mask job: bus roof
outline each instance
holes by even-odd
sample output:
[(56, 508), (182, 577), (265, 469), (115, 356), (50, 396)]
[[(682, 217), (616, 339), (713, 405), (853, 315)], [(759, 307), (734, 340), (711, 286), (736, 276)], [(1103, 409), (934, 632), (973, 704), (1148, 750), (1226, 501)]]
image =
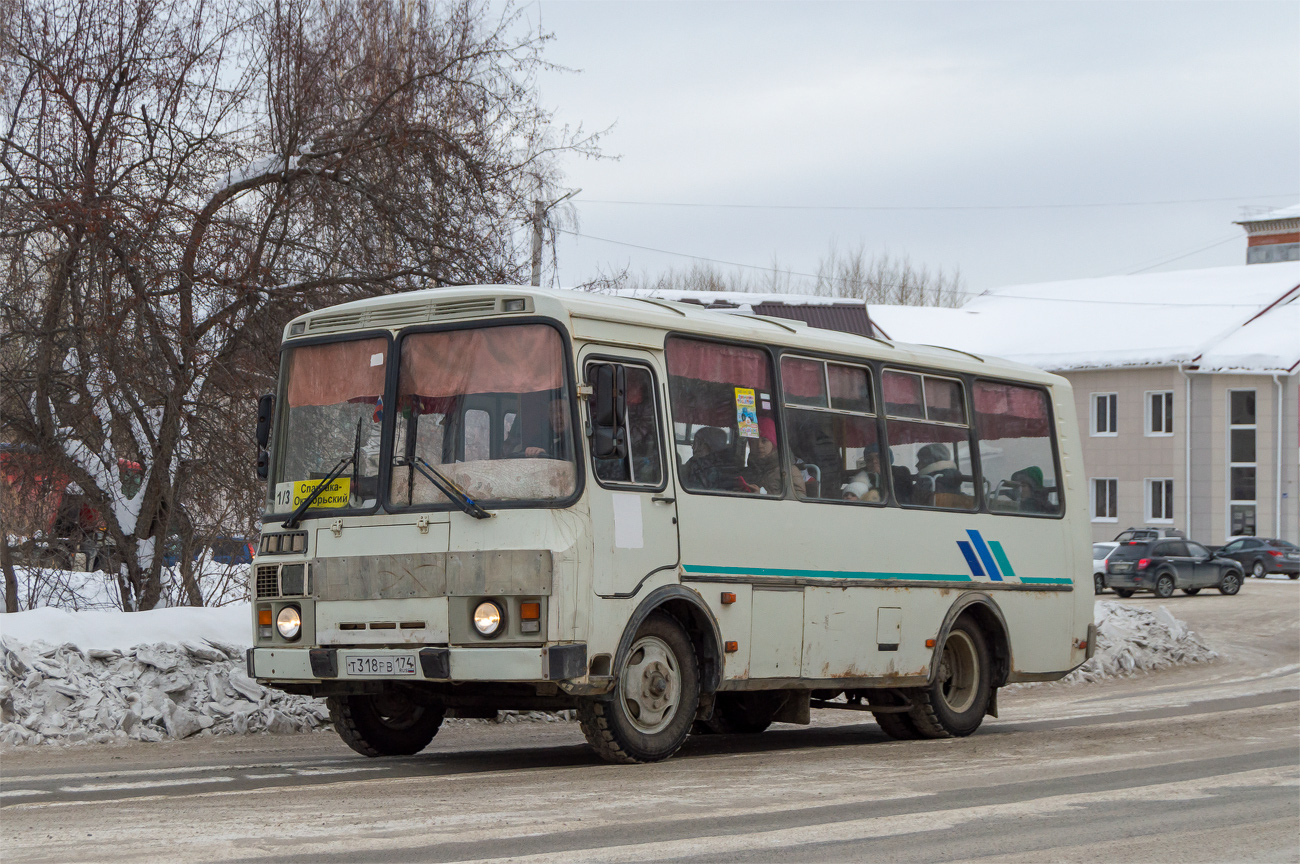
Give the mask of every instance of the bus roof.
[[(511, 285), (485, 285), (421, 290), (364, 299), (322, 309), (296, 317), (285, 328), (284, 339), (333, 335), (360, 330), (394, 329), (421, 324), (536, 314), (566, 321), (575, 337), (647, 347), (647, 343), (629, 336), (628, 325), (661, 331), (765, 343), (791, 349), (837, 354), (1050, 384), (1062, 384), (1065, 380), (1039, 369), (988, 355), (979, 355), (940, 346), (896, 342), (843, 332), (813, 328), (797, 320), (756, 315), (737, 310), (719, 310), (657, 298), (615, 296), (568, 289), (553, 290)], [(525, 299), (528, 311), (505, 313), (502, 300)]]

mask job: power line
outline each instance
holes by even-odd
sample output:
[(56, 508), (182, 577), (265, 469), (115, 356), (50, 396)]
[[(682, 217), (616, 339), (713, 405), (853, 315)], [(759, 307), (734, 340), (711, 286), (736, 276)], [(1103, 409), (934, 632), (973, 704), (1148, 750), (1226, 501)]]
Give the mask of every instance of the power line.
[[(780, 275), (795, 276), (819, 281), (828, 277), (803, 272), (728, 261), (599, 237), (567, 229), (556, 229), (558, 233), (568, 234), (574, 237), (699, 261)], [(1156, 307), (1199, 308), (1258, 308), (1260, 304), (1248, 303), (1181, 303), (1097, 300), (1020, 295), (998, 292), (995, 296), (1016, 299), (1049, 302)], [(953, 293), (971, 297), (983, 296), (989, 293), (949, 289)], [(842, 281), (832, 276), (833, 281)], [(896, 282), (889, 287), (898, 287)]]
[(875, 205), (832, 205), (762, 204), (618, 200), (612, 199), (579, 199), (578, 203), (587, 204), (689, 208), (713, 208), (754, 210), (843, 211), (897, 212), (908, 211), (924, 212), (943, 211), (1003, 211), (1049, 209), (1086, 209), (1091, 208), (1156, 206), (1300, 197), (1300, 192), (1278, 194), (1229, 197), (1110, 202), (991, 205), (913, 205), (897, 206)]
[(1173, 257), (1164, 259), (1152, 264), (1128, 271), (1128, 275), (1135, 275), (1171, 262), (1179, 260), (1241, 238), (1241, 233), (1235, 233), (1207, 245), (1199, 247), (1190, 251), (1178, 254)]

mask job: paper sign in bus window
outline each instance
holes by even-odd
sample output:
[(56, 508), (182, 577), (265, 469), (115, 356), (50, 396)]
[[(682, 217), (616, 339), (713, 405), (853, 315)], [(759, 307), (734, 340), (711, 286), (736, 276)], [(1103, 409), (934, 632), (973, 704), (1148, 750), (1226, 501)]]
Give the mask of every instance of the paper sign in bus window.
[[(323, 480), (313, 480), (278, 483), (276, 487), (276, 505), (278, 509), (287, 508), (296, 508), (311, 495), (314, 489), (324, 481)], [(343, 508), (348, 506), (350, 494), (350, 478), (342, 477), (333, 481), (312, 503), (312, 508)]]
[(735, 390), (735, 398), (737, 422), (740, 438), (760, 438), (755, 408), (756, 402), (754, 388), (737, 388)]

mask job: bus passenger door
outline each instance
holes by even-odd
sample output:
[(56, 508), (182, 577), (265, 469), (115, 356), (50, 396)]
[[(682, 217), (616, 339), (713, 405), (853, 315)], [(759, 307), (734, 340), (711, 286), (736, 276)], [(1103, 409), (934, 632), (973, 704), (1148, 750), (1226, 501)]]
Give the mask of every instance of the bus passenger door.
[[(677, 508), (673, 493), (667, 484), (662, 379), (648, 353), (620, 350), (616, 355), (593, 345), (582, 354), (583, 381), (594, 389), (586, 401), (586, 417), (590, 460), (588, 489), (595, 548), (593, 587), (597, 595), (628, 594), (648, 575), (657, 570), (674, 568), (678, 562)], [(615, 429), (609, 455), (597, 455), (602, 437), (598, 423), (605, 426), (605, 448), (610, 448), (608, 429)]]

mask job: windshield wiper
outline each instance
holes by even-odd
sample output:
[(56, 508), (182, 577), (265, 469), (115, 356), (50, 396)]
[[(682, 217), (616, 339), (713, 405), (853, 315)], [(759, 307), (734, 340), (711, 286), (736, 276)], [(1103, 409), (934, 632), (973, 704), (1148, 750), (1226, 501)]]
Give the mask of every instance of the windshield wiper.
[(300, 518), (322, 492), (326, 490), (342, 473), (350, 464), (354, 467), (352, 489), (356, 489), (357, 485), (356, 476), (360, 453), (360, 443), (363, 418), (359, 418), (354, 443), (353, 454), (343, 457), (327, 477), (314, 488), (311, 493), (290, 515), (282, 524), (282, 528), (291, 529), (296, 528)]
[(493, 514), (483, 508), (477, 503), (456, 483), (420, 456), (413, 456), (406, 464), (416, 469), (448, 498), (467, 514), (477, 519), (483, 519), (490, 518)]

